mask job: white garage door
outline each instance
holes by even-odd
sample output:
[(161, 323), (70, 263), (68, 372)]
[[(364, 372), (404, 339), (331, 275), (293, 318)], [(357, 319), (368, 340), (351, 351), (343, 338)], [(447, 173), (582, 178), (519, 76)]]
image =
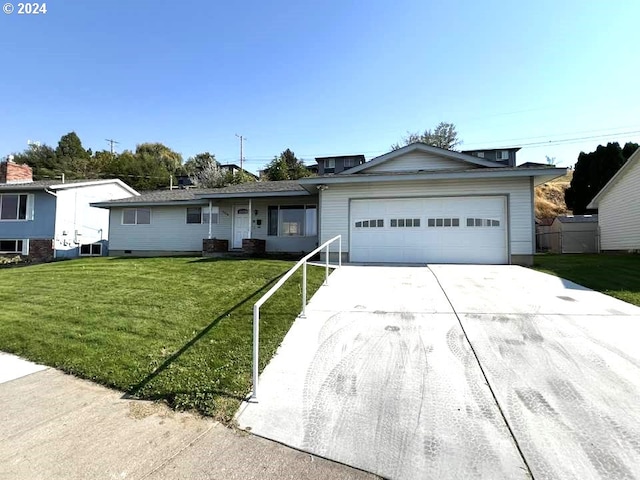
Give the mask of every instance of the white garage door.
[(352, 200), (350, 206), (350, 260), (356, 262), (461, 263), (507, 264), (507, 252), (506, 197), (494, 197), (465, 197)]

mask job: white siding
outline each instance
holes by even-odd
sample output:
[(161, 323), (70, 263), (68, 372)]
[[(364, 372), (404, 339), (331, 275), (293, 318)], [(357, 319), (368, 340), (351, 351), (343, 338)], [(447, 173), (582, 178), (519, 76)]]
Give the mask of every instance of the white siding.
[(56, 191), (55, 248), (58, 256), (76, 256), (78, 245), (96, 243), (109, 238), (109, 211), (101, 208), (91, 207), (89, 203), (119, 199), (132, 196), (131, 192), (116, 183), (103, 184), (61, 189)]
[(453, 160), (448, 158), (432, 154), (422, 152), (414, 151), (372, 167), (363, 170), (362, 173), (394, 172), (403, 171), (412, 171), (425, 170), (429, 171), (438, 170), (462, 170), (474, 168), (474, 165), (466, 162)]
[(600, 231), (600, 250), (635, 250), (640, 249), (640, 161), (636, 161), (620, 179), (603, 197), (599, 203), (598, 216)]
[(534, 227), (533, 223), (530, 182), (528, 177), (522, 178), (482, 180), (461, 180), (421, 181), (341, 185), (334, 184), (321, 193), (320, 227), (321, 243), (337, 235), (342, 235), (343, 250), (349, 251), (349, 200), (357, 198), (385, 198), (434, 197), (484, 195), (508, 195), (508, 223), (511, 255), (532, 255), (534, 251), (533, 237)]
[[(208, 238), (209, 224), (186, 224), (186, 205), (178, 206), (159, 206), (151, 207), (151, 225), (122, 225), (122, 208), (112, 208), (110, 221), (111, 235), (109, 244), (110, 250), (131, 250), (135, 255), (135, 251), (184, 252), (202, 252), (202, 240)], [(251, 200), (252, 228), (251, 237), (266, 240), (266, 249), (270, 252), (307, 252), (313, 250), (317, 244), (317, 236), (307, 237), (282, 237), (268, 236), (268, 205), (317, 205), (317, 197), (304, 197)], [(249, 200), (236, 200), (238, 201), (213, 202), (212, 206), (219, 206), (219, 224), (212, 224), (212, 238), (229, 240), (231, 246), (233, 218), (233, 205), (249, 207)], [(209, 208), (204, 203), (201, 208)]]

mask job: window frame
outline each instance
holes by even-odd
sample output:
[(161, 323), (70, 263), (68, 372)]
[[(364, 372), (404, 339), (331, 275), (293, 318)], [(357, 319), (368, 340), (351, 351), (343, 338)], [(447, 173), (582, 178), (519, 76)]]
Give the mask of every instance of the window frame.
[[(30, 220), (30, 195), (21, 193), (0, 193), (0, 222), (14, 222), (19, 221), (21, 222)], [(5, 197), (17, 197), (16, 210), (16, 218), (2, 218), (3, 201)], [(23, 210), (24, 218), (20, 218), (21, 210)]]
[[(123, 225), (150, 225), (152, 222), (152, 209), (149, 207), (135, 207), (133, 208), (124, 208), (122, 212), (121, 223)], [(148, 210), (149, 214), (149, 222), (141, 223), (138, 220), (138, 210)], [(134, 223), (125, 223), (125, 213), (128, 211), (134, 211)]]
[(0, 242), (14, 242), (15, 248), (8, 250), (2, 250), (0, 246), (0, 255), (29, 255), (29, 239), (0, 239)]
[[(79, 247), (79, 256), (88, 257), (102, 256), (102, 243), (98, 242), (94, 242), (96, 243), (86, 244), (81, 244)], [(82, 253), (82, 248), (84, 247), (89, 247), (89, 249), (90, 253)], [(94, 247), (99, 247), (99, 253), (95, 253), (94, 251)]]
[[(314, 237), (318, 235), (318, 208), (317, 204), (296, 204), (288, 205), (269, 205), (267, 209), (267, 236), (273, 237), (290, 238), (294, 237), (298, 238), (303, 237)], [(301, 234), (283, 234), (281, 229), (282, 219), (280, 212), (284, 210), (295, 210), (297, 209), (302, 210)], [(308, 223), (309, 219), (308, 210), (315, 210), (315, 221), (313, 225), (313, 230), (310, 232)], [(273, 228), (275, 219), (275, 229)]]

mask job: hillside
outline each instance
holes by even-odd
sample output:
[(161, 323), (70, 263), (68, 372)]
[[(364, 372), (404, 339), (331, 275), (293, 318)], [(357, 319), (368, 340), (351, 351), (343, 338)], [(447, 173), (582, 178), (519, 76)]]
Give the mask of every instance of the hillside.
[(558, 215), (564, 214), (568, 212), (564, 198), (565, 190), (569, 187), (574, 171), (570, 171), (567, 175), (541, 185), (535, 188), (535, 217), (539, 219), (546, 218), (553, 218)]

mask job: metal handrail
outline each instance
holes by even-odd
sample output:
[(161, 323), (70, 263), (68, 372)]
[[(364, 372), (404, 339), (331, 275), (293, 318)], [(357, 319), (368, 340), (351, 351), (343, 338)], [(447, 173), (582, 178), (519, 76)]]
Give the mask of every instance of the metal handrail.
[(302, 258), (266, 293), (254, 304), (253, 311), (253, 389), (250, 399), (255, 402), (257, 398), (259, 370), (259, 330), (260, 308), (302, 265), (303, 267), (302, 292), (302, 310), (300, 316), (304, 318), (306, 316), (307, 278), (307, 260), (316, 254), (326, 247), (325, 264), (325, 278), (324, 285), (328, 285), (329, 258), (330, 250), (329, 245), (338, 240), (338, 266), (333, 268), (338, 268), (342, 266), (342, 248), (341, 235), (337, 235), (320, 246)]

